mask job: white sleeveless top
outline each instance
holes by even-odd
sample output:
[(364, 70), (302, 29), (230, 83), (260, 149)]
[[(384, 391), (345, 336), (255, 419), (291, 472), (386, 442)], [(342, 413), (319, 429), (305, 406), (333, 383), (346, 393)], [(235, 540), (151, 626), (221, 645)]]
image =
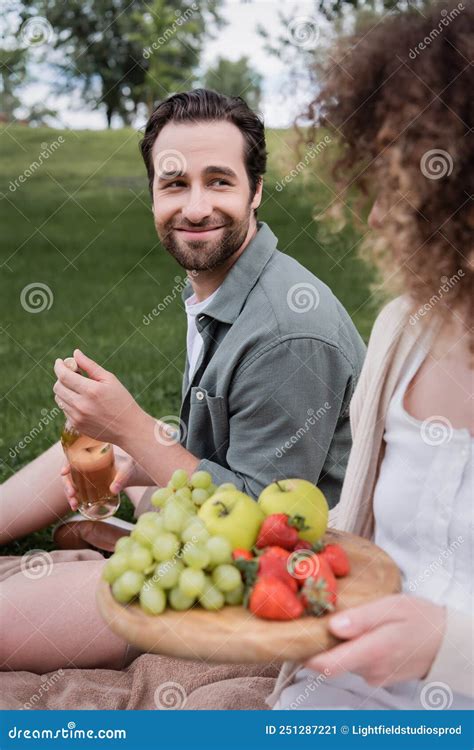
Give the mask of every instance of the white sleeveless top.
[(402, 573), (404, 591), (462, 611), (471, 616), (473, 608), (473, 559), (474, 537), (473, 494), (474, 484), (473, 461), (473, 439), (467, 429), (453, 429), (446, 418), (436, 415), (422, 422), (410, 415), (405, 409), (403, 403), (406, 390), (425, 358), (427, 352), (417, 347), (392, 397), (386, 418), (384, 438), (386, 447), (374, 495), (375, 543), (385, 550), (396, 562)]
[[(446, 418), (434, 415), (430, 420), (420, 421), (408, 414), (403, 405), (405, 391), (428, 353), (420, 344), (413, 353), (390, 401), (385, 426), (384, 439), (386, 446), (374, 494), (375, 542), (393, 558), (402, 571), (403, 591), (465, 612), (472, 616), (473, 604), (473, 439), (467, 429), (453, 429)], [(282, 692), (273, 709), (424, 709), (431, 701), (442, 700), (450, 709), (472, 709), (472, 702), (468, 697), (451, 691), (450, 687), (441, 683), (431, 684), (417, 679), (384, 688), (370, 686), (361, 676), (350, 673), (321, 681), (316, 673), (302, 668), (295, 676), (295, 681)]]

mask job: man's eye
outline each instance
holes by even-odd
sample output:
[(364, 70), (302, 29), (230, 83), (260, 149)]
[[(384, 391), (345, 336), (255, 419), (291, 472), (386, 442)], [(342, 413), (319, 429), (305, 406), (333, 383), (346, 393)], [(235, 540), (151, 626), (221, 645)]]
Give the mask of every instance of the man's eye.
[(223, 178), (217, 178), (214, 180), (209, 184), (214, 185), (218, 183), (219, 183), (222, 185), (226, 185), (226, 186), (230, 185), (229, 181)]
[(176, 181), (169, 182), (164, 185), (163, 188), (167, 188), (180, 187), (186, 184), (181, 180), (174, 180)]

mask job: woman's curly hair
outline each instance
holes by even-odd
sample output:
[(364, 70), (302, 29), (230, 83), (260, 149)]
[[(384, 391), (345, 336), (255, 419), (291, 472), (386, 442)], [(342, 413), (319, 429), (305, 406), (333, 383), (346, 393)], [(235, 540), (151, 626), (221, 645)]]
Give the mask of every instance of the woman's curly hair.
[[(375, 198), (386, 215), (375, 239), (365, 247), (391, 292), (408, 292), (416, 305), (424, 303), (448, 283), (449, 289), (440, 308), (456, 310), (468, 324), (473, 298), (474, 242), (474, 1), (438, 2), (422, 14), (415, 10), (395, 14), (338, 42), (324, 63), (316, 67), (321, 89), (304, 116), (310, 124), (304, 139), (313, 143), (316, 128), (327, 127), (337, 144), (338, 158), (332, 170), (344, 204), (349, 198), (353, 187), (362, 189), (356, 192), (367, 203)], [(334, 150), (331, 146), (325, 153), (333, 160)]]

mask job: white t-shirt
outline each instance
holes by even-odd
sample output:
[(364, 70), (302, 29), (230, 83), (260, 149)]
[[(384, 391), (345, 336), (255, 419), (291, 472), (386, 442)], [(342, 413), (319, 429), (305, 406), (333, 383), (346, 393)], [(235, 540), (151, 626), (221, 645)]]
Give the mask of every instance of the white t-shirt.
[(199, 332), (196, 325), (196, 317), (201, 314), (217, 293), (219, 288), (202, 302), (197, 302), (195, 292), (185, 301), (185, 306), (187, 317), (187, 355), (189, 363), (188, 380), (190, 382), (193, 376), (204, 343), (202, 337)]

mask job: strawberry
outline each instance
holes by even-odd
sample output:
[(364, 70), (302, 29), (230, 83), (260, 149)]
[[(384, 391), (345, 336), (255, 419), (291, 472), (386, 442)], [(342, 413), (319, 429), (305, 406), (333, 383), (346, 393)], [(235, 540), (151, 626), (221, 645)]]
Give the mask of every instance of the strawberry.
[(308, 528), (305, 524), (304, 518), (300, 516), (289, 517), (288, 515), (281, 513), (267, 516), (263, 522), (256, 543), (256, 547), (260, 549), (270, 546), (278, 546), (288, 550), (293, 550), (299, 539), (298, 532)]
[(252, 553), (249, 550), (241, 548), (237, 548), (233, 551), (232, 556), (233, 560), (243, 559), (246, 560), (251, 560), (253, 557)]
[[(314, 564), (307, 565), (303, 572), (308, 574), (303, 578), (303, 584), (301, 594), (301, 599), (307, 611), (315, 615), (320, 615), (327, 611), (333, 611), (337, 600), (337, 584), (336, 579), (329, 564), (321, 554), (315, 556), (308, 561)], [(308, 562), (306, 559), (301, 562)]]
[(335, 576), (339, 577), (343, 577), (348, 575), (350, 571), (350, 563), (347, 555), (344, 549), (339, 544), (327, 544), (321, 554), (324, 559), (328, 562)]
[(298, 582), (300, 586), (303, 586), (305, 581), (311, 577), (315, 578), (324, 577), (334, 578), (333, 572), (327, 560), (320, 554), (315, 553), (311, 554), (309, 551), (301, 550), (299, 554), (293, 553), (288, 563), (288, 567), (291, 575)]
[(294, 548), (294, 551), (305, 549), (303, 550), (313, 550), (313, 545), (309, 542), (301, 539), (300, 538)]
[(302, 603), (291, 589), (282, 582), (279, 578), (268, 576), (264, 576), (257, 581), (251, 593), (249, 603), (249, 609), (253, 614), (265, 619), (278, 620), (289, 620), (298, 618), (303, 614), (304, 608)]
[(280, 579), (294, 594), (298, 589), (298, 582), (293, 578), (288, 569), (288, 560), (290, 552), (279, 547), (274, 546), (266, 548), (257, 558), (249, 559), (245, 559), (242, 557), (235, 558), (235, 564), (243, 575), (247, 589), (253, 586), (256, 581), (261, 578), (270, 576)]
[(288, 560), (290, 552), (277, 546), (273, 546), (267, 548), (258, 558), (258, 577), (269, 576), (278, 578), (290, 588), (295, 594), (298, 589), (298, 585), (296, 580), (290, 573), (288, 569)]
[(301, 600), (307, 612), (319, 616), (325, 613), (334, 611), (337, 600), (337, 585), (335, 577), (330, 577), (308, 577), (304, 583), (301, 593)]

